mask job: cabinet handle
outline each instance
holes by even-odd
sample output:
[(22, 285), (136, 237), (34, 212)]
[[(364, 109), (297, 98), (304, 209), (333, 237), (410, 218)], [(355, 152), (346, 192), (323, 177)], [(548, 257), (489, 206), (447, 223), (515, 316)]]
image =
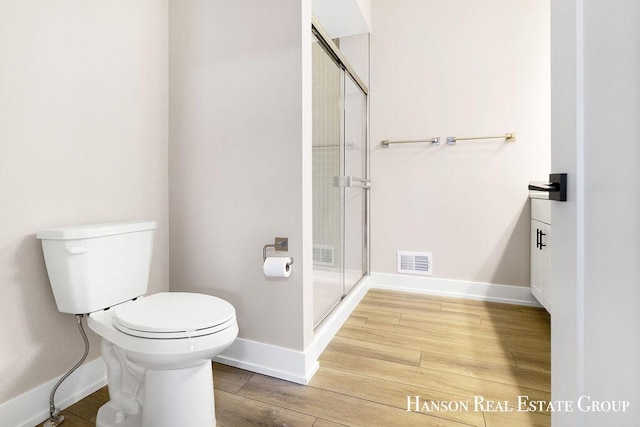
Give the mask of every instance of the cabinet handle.
[(541, 230), (537, 228), (536, 231), (536, 248), (540, 249), (541, 250), (547, 245), (543, 243), (543, 236), (546, 236), (546, 233), (545, 233)]

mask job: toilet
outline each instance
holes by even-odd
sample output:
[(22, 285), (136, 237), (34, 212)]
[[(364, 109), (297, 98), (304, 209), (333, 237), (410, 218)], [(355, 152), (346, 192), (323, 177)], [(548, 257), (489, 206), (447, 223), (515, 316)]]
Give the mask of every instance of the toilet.
[(36, 234), (41, 239), (47, 269), (58, 310), (65, 313), (88, 314), (88, 327), (102, 337), (101, 354), (107, 368), (107, 378), (110, 400), (98, 410), (96, 427), (210, 427), (216, 425), (211, 360), (230, 345), (237, 338), (238, 330), (234, 306), (219, 298), (197, 293), (165, 292), (146, 296), (156, 222), (151, 221), (94, 224), (43, 229)]

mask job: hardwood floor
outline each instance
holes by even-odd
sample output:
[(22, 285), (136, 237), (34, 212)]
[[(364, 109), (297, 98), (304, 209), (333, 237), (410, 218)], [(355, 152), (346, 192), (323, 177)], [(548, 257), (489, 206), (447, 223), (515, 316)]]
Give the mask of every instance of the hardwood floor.
[[(543, 309), (377, 290), (370, 290), (320, 358), (320, 368), (307, 387), (218, 364), (213, 366), (218, 426), (304, 426), (325, 427), (345, 425), (352, 426), (551, 426), (549, 413), (518, 411), (518, 396), (528, 396), (529, 400), (550, 400), (550, 317)], [(94, 425), (97, 409), (109, 398), (105, 387), (63, 411), (66, 427)]]

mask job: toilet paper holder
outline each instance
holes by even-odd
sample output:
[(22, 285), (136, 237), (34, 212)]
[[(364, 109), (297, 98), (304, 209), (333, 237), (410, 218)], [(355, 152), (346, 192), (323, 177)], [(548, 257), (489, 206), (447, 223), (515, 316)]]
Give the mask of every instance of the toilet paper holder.
[[(266, 252), (267, 248), (273, 248), (277, 251), (288, 251), (288, 238), (277, 237), (276, 236), (274, 244), (270, 244), (264, 245), (263, 250), (263, 262), (266, 261)], [(294, 259), (295, 258), (291, 257), (291, 262), (287, 264), (292, 266)]]

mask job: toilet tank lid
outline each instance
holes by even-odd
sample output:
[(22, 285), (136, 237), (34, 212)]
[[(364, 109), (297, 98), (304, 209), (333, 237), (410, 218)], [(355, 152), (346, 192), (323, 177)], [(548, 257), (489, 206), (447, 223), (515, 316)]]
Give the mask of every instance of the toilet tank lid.
[(124, 222), (116, 222), (89, 224), (71, 226), (48, 228), (37, 231), (36, 238), (44, 240), (63, 240), (82, 239), (100, 237), (156, 229), (157, 225), (155, 221), (128, 221)]

